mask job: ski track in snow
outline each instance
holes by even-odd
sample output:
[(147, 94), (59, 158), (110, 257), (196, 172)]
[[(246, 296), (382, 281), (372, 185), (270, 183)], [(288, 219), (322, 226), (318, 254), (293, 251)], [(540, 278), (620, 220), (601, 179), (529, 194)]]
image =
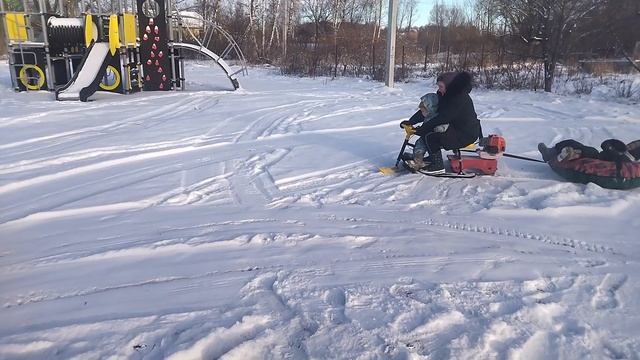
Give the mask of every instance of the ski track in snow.
[[(403, 137), (396, 124), (411, 115), (425, 84), (407, 84), (391, 91), (368, 81), (281, 78), (259, 68), (236, 93), (210, 91), (122, 96), (97, 95), (91, 103), (55, 103), (48, 93), (13, 94), (8, 88), (7, 67), (0, 66), (3, 114), (0, 118), (0, 289), (0, 358), (22, 359), (59, 358), (199, 359), (328, 358), (434, 359), (637, 358), (640, 351), (638, 264), (638, 247), (633, 241), (640, 211), (639, 191), (622, 192), (560, 181), (546, 165), (501, 158), (497, 176), (471, 179), (437, 179), (407, 174), (388, 177), (376, 172), (376, 167), (392, 165)], [(630, 105), (595, 106), (583, 99), (535, 93), (479, 91), (472, 94), (485, 132), (506, 135), (508, 152), (537, 158), (536, 142), (552, 143), (570, 137), (595, 146), (611, 136), (635, 141), (640, 110)], [(189, 70), (207, 72), (194, 65)]]

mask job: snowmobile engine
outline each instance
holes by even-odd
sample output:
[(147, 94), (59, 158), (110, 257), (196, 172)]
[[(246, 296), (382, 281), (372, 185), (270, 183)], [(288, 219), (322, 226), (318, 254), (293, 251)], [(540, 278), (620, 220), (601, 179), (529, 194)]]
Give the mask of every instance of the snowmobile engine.
[(482, 148), (479, 152), (480, 157), (484, 159), (495, 159), (501, 156), (506, 150), (506, 142), (503, 137), (498, 135), (493, 134), (486, 137), (484, 137), (479, 140), (479, 146)]
[(456, 173), (471, 172), (483, 175), (493, 175), (497, 170), (497, 158), (501, 156), (506, 150), (506, 140), (501, 136), (492, 134), (479, 140), (479, 147), (474, 151), (479, 155), (461, 155), (460, 151), (454, 152), (454, 155), (447, 155), (452, 169)]

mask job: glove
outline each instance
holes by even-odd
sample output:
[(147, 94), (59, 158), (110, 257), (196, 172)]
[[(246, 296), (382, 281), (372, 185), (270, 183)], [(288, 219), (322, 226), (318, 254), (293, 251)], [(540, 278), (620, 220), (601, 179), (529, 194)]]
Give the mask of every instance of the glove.
[(449, 127), (449, 124), (443, 124), (434, 127), (434, 132), (441, 133), (442, 133), (446, 132)]
[(400, 123), (400, 128), (403, 128), (403, 130), (405, 126), (412, 126), (412, 123), (409, 121), (405, 120)]

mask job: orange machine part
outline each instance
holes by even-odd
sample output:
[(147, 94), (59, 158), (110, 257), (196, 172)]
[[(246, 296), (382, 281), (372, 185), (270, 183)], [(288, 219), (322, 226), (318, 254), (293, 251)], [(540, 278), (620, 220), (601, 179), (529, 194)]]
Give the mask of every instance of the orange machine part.
[(460, 171), (472, 172), (485, 175), (493, 175), (497, 170), (497, 159), (484, 159), (477, 156), (465, 156), (463, 155), (459, 157), (455, 155), (448, 155), (448, 157), (452, 171), (458, 173), (462, 172)]

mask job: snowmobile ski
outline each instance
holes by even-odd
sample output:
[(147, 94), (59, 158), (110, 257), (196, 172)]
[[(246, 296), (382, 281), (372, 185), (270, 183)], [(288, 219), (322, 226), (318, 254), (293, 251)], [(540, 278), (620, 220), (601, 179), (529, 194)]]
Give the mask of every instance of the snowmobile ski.
[(408, 164), (404, 161), (402, 161), (403, 167), (407, 170), (412, 173), (419, 173), (423, 175), (432, 177), (455, 178), (473, 178), (477, 175), (474, 173), (468, 173), (446, 172), (434, 174), (426, 172), (423, 170), (415, 170)]
[(434, 177), (453, 178), (472, 178), (476, 177), (476, 173), (466, 173), (446, 172), (442, 173), (434, 174), (427, 173), (420, 170), (416, 172), (419, 173), (423, 175)]
[(381, 173), (385, 175), (392, 175), (397, 173), (399, 169), (395, 167), (379, 167), (378, 169), (380, 173)]
[[(405, 161), (409, 161), (413, 160), (413, 154), (407, 152), (403, 152), (399, 154), (396, 165), (393, 167), (378, 167), (379, 172), (380, 172), (385, 175), (393, 175), (398, 173), (403, 172), (403, 168), (398, 166), (401, 162), (403, 165), (407, 162)], [(425, 157), (425, 163), (429, 163), (428, 162)]]

